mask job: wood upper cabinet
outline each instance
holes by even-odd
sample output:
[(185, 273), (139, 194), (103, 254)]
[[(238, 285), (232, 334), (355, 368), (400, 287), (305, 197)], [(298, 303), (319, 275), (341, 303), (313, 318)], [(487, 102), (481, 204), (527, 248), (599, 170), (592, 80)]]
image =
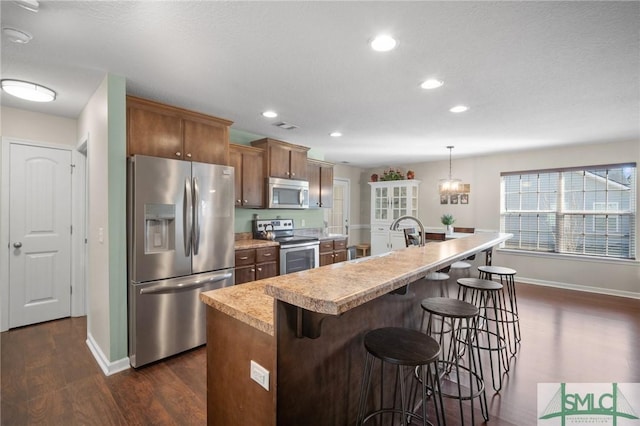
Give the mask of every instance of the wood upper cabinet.
[(252, 141), (251, 145), (264, 149), (266, 154), (265, 162), (267, 175), (265, 176), (289, 179), (307, 180), (307, 152), (309, 148), (269, 138)]
[(318, 160), (312, 159), (307, 159), (307, 175), (309, 183), (309, 208), (320, 207), (331, 208), (333, 200), (333, 164)]
[(231, 144), (229, 152), (230, 160), (229, 164), (235, 168), (235, 207), (265, 208), (264, 150), (250, 146)]
[(127, 95), (127, 148), (129, 156), (137, 154), (218, 164), (229, 164), (229, 151), (228, 130), (232, 122), (227, 120)]

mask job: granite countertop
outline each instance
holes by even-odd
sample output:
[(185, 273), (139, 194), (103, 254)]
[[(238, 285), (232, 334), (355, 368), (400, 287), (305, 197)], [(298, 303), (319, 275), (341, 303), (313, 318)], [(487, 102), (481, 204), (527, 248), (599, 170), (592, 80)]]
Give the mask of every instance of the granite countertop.
[(214, 308), (263, 332), (274, 337), (274, 299), (265, 293), (265, 280), (260, 280), (252, 282), (233, 286), (201, 293), (201, 301)]
[(430, 244), (423, 247), (415, 246), (378, 256), (361, 258), (304, 271), (202, 293), (201, 300), (210, 306), (258, 329), (270, 335), (274, 335), (274, 298), (311, 311), (324, 314), (338, 315), (419, 279), (431, 271), (436, 270), (475, 253), (492, 247), (511, 238), (512, 234), (496, 233), (477, 233), (468, 237)]
[(249, 239), (244, 239), (240, 240), (236, 240), (234, 246), (236, 250), (248, 249), (261, 248), (275, 246), (279, 246), (279, 243), (274, 241), (269, 240)]
[(472, 254), (492, 247), (511, 238), (512, 234), (494, 233), (479, 233), (468, 237), (446, 241), (421, 247), (415, 246), (402, 250), (391, 252), (381, 256), (367, 257), (264, 280), (266, 293), (277, 299), (313, 312), (334, 315), (338, 315), (417, 280), (430, 272), (462, 259)]

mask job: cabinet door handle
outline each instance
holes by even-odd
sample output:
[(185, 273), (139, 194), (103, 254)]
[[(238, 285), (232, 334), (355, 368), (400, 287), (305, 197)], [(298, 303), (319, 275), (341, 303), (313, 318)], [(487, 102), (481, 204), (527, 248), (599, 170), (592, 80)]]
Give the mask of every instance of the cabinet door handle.
[(241, 204), (241, 200), (239, 199), (237, 200), (236, 201), (237, 204)]
[(253, 268), (252, 267), (251, 272), (255, 272), (255, 268)]
[(258, 267), (260, 268), (257, 268), (260, 273), (262, 270), (262, 268)]
[(177, 152), (174, 154), (178, 157), (182, 156), (181, 155), (181, 152)]
[(295, 173), (293, 172), (292, 171), (291, 176), (295, 176)]
[(244, 257), (240, 257), (240, 260), (246, 260), (249, 258), (246, 256), (242, 256)]
[(192, 154), (191, 153), (187, 153), (187, 157), (190, 158), (192, 157)]
[(248, 200), (245, 199), (244, 202), (246, 205), (248, 202)]
[(264, 257), (268, 257), (271, 256), (271, 253), (267, 253), (263, 254)]

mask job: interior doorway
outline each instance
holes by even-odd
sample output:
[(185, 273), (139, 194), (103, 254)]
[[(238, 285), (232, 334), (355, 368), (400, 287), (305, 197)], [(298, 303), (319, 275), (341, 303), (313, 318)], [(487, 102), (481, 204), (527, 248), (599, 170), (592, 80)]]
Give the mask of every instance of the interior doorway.
[(71, 315), (71, 235), (72, 231), (71, 208), (71, 149), (15, 142), (11, 142), (8, 149), (10, 166), (8, 172), (9, 198), (8, 227), (8, 291), (9, 295), (8, 318), (10, 328), (66, 317)]
[(325, 209), (325, 220), (328, 226), (329, 233), (348, 235), (349, 231), (349, 217), (350, 195), (350, 183), (348, 179), (335, 178), (333, 182), (333, 207), (330, 209)]

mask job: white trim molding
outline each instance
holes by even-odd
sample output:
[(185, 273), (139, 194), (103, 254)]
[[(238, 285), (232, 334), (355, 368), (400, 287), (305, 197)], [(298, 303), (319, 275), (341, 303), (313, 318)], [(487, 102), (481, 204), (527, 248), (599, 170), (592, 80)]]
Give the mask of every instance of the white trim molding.
[(88, 331), (86, 343), (88, 347), (106, 377), (116, 373), (130, 369), (130, 362), (128, 357), (123, 358), (113, 362), (109, 361), (90, 333)]
[(574, 284), (542, 280), (523, 277), (518, 276), (516, 279), (516, 283), (530, 284), (535, 285), (557, 288), (599, 294), (636, 299), (640, 299), (640, 293), (599, 287), (586, 286)]

